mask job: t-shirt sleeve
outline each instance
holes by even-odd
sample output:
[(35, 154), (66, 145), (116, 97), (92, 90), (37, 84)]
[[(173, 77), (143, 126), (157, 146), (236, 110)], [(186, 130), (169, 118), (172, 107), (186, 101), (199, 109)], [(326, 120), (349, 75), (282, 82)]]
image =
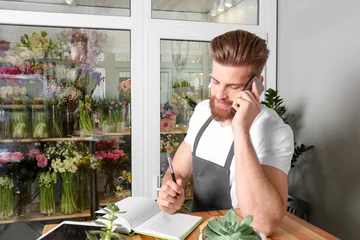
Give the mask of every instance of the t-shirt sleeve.
[(291, 166), (291, 160), (293, 155), (294, 149), (294, 143), (293, 132), (289, 125), (284, 124), (274, 129), (267, 133), (258, 150), (257, 156), (258, 156), (260, 164), (265, 165), (271, 166), (279, 169), (288, 174)]

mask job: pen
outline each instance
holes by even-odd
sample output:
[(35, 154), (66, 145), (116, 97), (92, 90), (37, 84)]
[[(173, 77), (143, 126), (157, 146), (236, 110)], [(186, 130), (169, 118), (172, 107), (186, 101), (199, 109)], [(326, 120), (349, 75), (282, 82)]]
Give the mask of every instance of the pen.
[(176, 180), (172, 164), (172, 161), (169, 153), (167, 153), (167, 159), (169, 166), (172, 179), (176, 184)]

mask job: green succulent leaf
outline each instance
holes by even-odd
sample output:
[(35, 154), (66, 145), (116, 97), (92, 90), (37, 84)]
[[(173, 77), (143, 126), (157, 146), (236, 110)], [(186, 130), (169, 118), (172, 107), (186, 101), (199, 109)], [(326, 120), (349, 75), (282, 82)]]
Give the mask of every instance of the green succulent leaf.
[(206, 237), (210, 237), (221, 236), (211, 230), (212, 229), (208, 228), (203, 230), (203, 235), (205, 235)]
[(237, 214), (236, 213), (234, 209), (230, 209), (224, 217), (223, 216), (225, 223), (225, 227), (228, 228), (232, 225), (235, 225), (236, 221)]
[(241, 235), (244, 236), (245, 236), (249, 235), (253, 233), (253, 228), (249, 226), (245, 229), (246, 230), (241, 231)]
[(245, 225), (249, 226), (252, 222), (253, 220), (253, 216), (251, 215), (246, 216), (243, 220), (242, 218), (241, 225)]
[(236, 232), (240, 232), (244, 230), (249, 226), (245, 224), (240, 223), (242, 222), (237, 222), (234, 230)]
[(208, 223), (208, 226), (212, 231), (221, 236), (226, 236), (227, 234), (226, 230), (228, 230), (215, 219), (214, 220), (210, 220)]
[(95, 220), (94, 222), (99, 225), (106, 226), (107, 226), (107, 224), (101, 221), (99, 221)]
[(98, 240), (98, 239), (95, 234), (89, 231), (86, 231), (86, 235), (88, 240)]
[(125, 237), (121, 234), (117, 232), (112, 232), (112, 234), (111, 235), (118, 238), (125, 239)]

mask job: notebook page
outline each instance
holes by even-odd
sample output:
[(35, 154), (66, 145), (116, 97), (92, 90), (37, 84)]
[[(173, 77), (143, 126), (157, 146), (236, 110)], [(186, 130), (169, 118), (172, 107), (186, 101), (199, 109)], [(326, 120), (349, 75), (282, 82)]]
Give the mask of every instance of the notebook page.
[(134, 229), (135, 232), (142, 233), (145, 235), (149, 235), (167, 238), (168, 239), (181, 239), (185, 236), (197, 225), (201, 222), (202, 218), (201, 217), (183, 214), (177, 213), (170, 215), (165, 213), (161, 211), (148, 220), (143, 223)]
[(153, 200), (149, 198), (141, 197), (128, 197), (116, 203), (117, 206), (119, 207), (120, 211), (126, 211), (126, 213), (120, 214), (118, 219), (117, 219), (113, 222), (117, 223), (121, 224), (120, 219), (121, 217), (129, 222), (132, 229), (134, 228), (155, 214), (160, 211), (160, 210), (157, 203)]

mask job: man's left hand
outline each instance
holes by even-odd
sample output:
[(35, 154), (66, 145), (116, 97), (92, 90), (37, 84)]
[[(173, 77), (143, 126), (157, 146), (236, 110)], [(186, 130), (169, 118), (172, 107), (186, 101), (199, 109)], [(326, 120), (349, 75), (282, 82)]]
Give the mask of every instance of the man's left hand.
[(236, 111), (236, 112), (231, 124), (234, 132), (239, 131), (245, 133), (249, 133), (251, 125), (257, 116), (260, 112), (260, 98), (256, 87), (256, 83), (253, 81), (252, 86), (253, 92), (249, 91), (242, 91), (235, 95), (232, 106)]

